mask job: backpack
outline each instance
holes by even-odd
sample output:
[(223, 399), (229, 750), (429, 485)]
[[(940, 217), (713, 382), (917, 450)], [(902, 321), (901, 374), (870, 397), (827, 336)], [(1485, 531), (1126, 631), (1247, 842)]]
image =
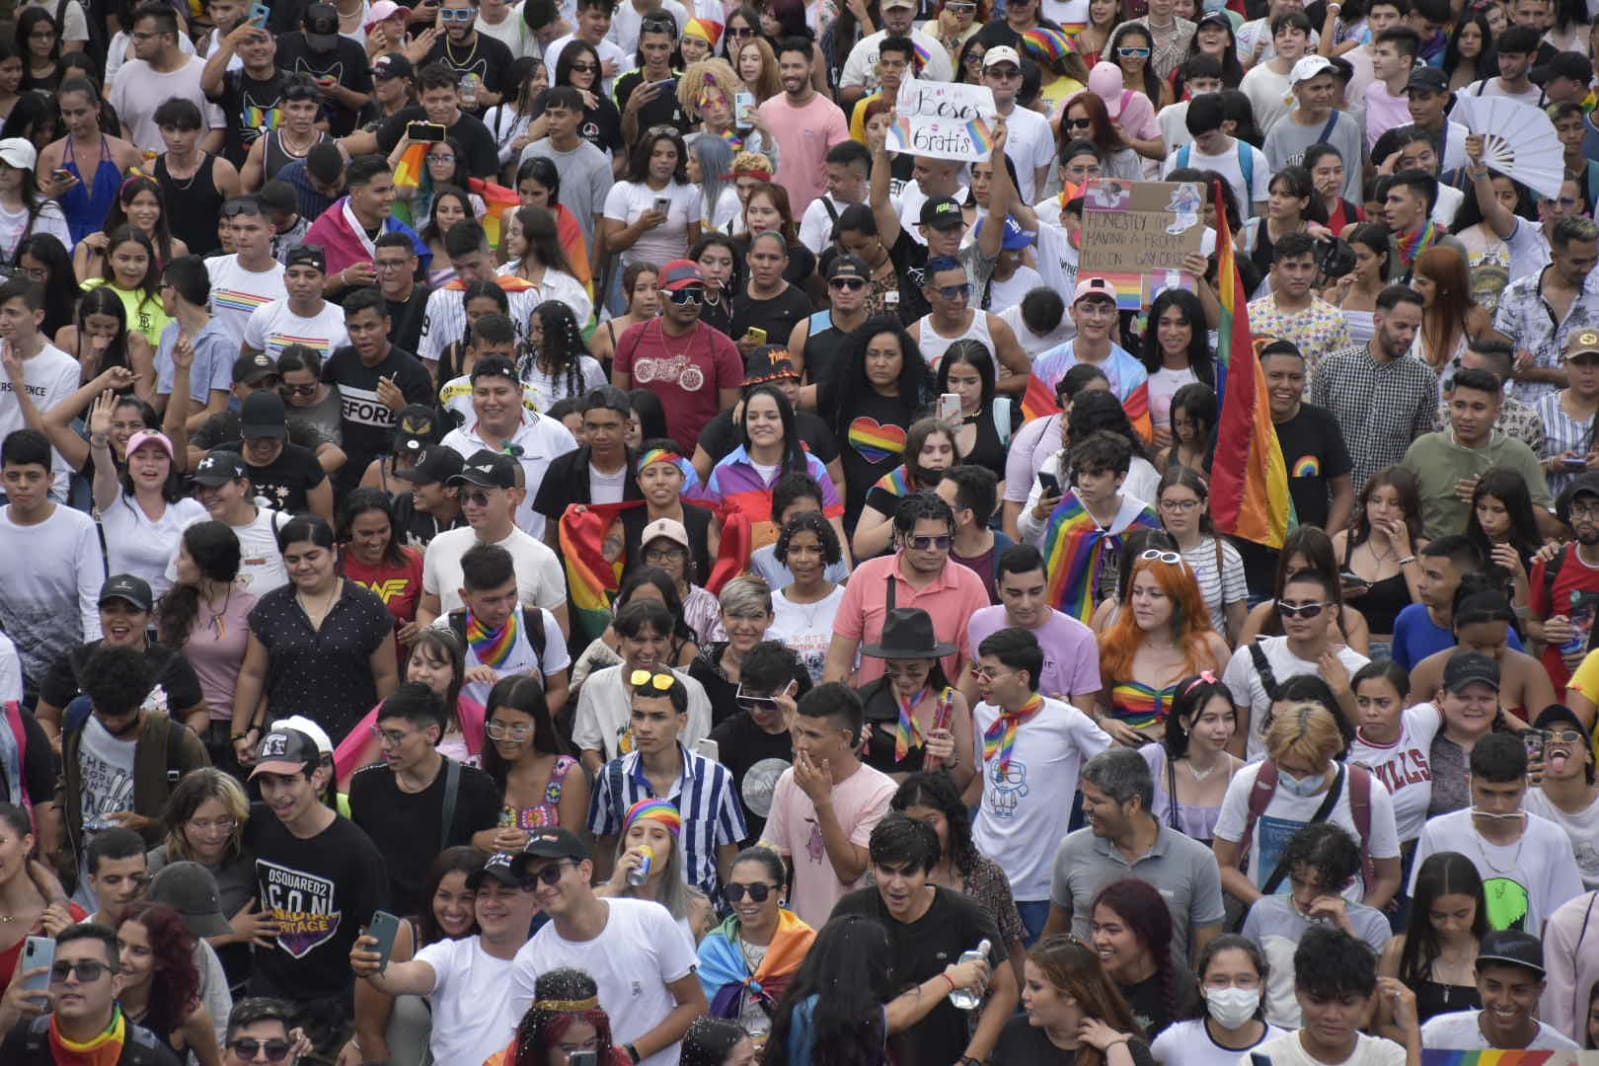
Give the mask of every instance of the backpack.
[[(542, 660), (546, 645), (546, 636), (543, 621), (543, 611), (539, 607), (521, 607), (523, 622), (542, 674)], [(449, 627), (462, 642), (463, 647), (470, 648), (466, 636), (465, 608), (459, 608), (448, 613)]]
[[(182, 776), (182, 771), (177, 768), (181, 754), (183, 736), (187, 726), (168, 715), (153, 717), (149, 720), (152, 725), (164, 717), (168, 724), (165, 740), (166, 754), (165, 764), (167, 768), (165, 774), (169, 793)], [(62, 728), (64, 734), (78, 732), (83, 729), (92, 712), (92, 701), (88, 695), (79, 695), (70, 702), (64, 713)]]
[[(1361, 854), (1363, 883), (1370, 886), (1374, 875), (1368, 842), (1370, 835), (1372, 778), (1363, 766), (1339, 763), (1337, 776), (1311, 823), (1322, 822), (1329, 818), (1347, 780), (1351, 815), (1356, 828)], [(1245, 864), (1251, 844), (1253, 829), (1270, 804), (1278, 785), (1278, 769), (1274, 761), (1268, 758), (1262, 762), (1254, 784), (1249, 794), (1246, 824), (1240, 842), (1240, 864)], [(1265, 895), (1273, 895), (1289, 871), (1279, 862), (1278, 868), (1272, 871), (1260, 890)]]
[[(1235, 138), (1238, 150), (1237, 155), (1247, 195), (1253, 189), (1253, 169), (1255, 149), (1245, 141)], [(1177, 154), (1177, 167), (1186, 168), (1190, 166), (1193, 145), (1190, 143), (1179, 148)], [(1323, 137), (1330, 129), (1333, 122), (1329, 122), (1328, 128), (1323, 130)], [(1239, 205), (1241, 212), (1249, 205)]]

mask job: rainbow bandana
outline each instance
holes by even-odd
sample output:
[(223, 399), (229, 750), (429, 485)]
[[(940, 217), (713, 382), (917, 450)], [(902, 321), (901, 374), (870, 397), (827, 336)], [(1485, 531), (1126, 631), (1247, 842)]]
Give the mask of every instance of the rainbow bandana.
[(1119, 551), (1125, 531), (1135, 528), (1159, 528), (1158, 520), (1147, 507), (1121, 532), (1113, 534), (1098, 525), (1074, 492), (1068, 492), (1048, 519), (1044, 535), (1044, 553), (1049, 575), (1048, 594), (1051, 605), (1085, 624), (1090, 621), (1094, 607), (1094, 593), (1104, 566), (1107, 552)]
[(520, 634), (521, 609), (513, 609), (506, 623), (497, 630), (488, 629), (468, 607), (465, 632), (468, 644), (478, 663), (494, 668), (502, 666), (508, 659), (516, 646)]
[(90, 1066), (113, 1066), (120, 1061), (127, 1034), (127, 1022), (120, 1005), (114, 1005), (112, 1019), (107, 1028), (90, 1040), (82, 1043), (72, 1041), (60, 1032), (56, 1016), (52, 1016), (49, 1029), (49, 1040), (52, 1047), (53, 1061), (64, 1061), (80, 1063)]
[(1413, 237), (1405, 238), (1397, 243), (1402, 266), (1409, 268), (1419, 254), (1432, 246), (1441, 234), (1436, 224), (1430, 219)]
[(663, 448), (655, 448), (643, 452), (639, 457), (637, 464), (637, 469), (642, 472), (647, 466), (657, 462), (667, 462), (680, 467), (684, 461), (681, 455)]
[(1012, 758), (1019, 727), (1036, 714), (1043, 707), (1043, 697), (1035, 692), (1015, 713), (1002, 713), (983, 733), (984, 762), (989, 762), (998, 756), (998, 768), (1000, 773), (1007, 771)]
[(637, 801), (626, 813), (622, 826), (623, 836), (638, 820), (649, 819), (659, 822), (667, 828), (675, 839), (681, 835), (682, 817), (677, 807), (665, 800), (656, 797)]
[(895, 762), (901, 762), (906, 759), (912, 746), (919, 748), (925, 746), (925, 739), (920, 728), (915, 720), (914, 709), (929, 693), (931, 687), (925, 686), (910, 699), (901, 699), (896, 692), (894, 696), (898, 709), (898, 717), (895, 739)]

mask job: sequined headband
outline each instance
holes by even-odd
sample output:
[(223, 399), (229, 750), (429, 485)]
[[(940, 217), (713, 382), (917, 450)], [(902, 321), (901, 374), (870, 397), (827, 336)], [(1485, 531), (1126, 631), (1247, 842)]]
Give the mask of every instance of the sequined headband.
[(579, 1000), (541, 1000), (533, 1002), (532, 1009), (553, 1013), (571, 1013), (592, 1010), (599, 1008), (599, 1002), (597, 997), (590, 997)]

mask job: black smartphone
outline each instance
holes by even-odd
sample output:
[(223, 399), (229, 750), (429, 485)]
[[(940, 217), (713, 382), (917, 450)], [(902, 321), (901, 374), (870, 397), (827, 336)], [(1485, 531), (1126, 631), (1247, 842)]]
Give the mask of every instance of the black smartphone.
[(1041, 471), (1038, 475), (1038, 481), (1045, 498), (1058, 496), (1062, 495), (1059, 479), (1053, 474)]
[(381, 910), (374, 913), (372, 921), (366, 932), (378, 942), (373, 948), (381, 955), (380, 971), (385, 969), (392, 953), (402, 919), (390, 913)]
[(412, 121), (407, 124), (407, 136), (414, 142), (440, 142), (444, 140), (447, 130), (445, 125), (422, 121)]
[(1340, 581), (1344, 586), (1362, 588), (1368, 587), (1372, 583), (1352, 572), (1346, 571), (1340, 574)]

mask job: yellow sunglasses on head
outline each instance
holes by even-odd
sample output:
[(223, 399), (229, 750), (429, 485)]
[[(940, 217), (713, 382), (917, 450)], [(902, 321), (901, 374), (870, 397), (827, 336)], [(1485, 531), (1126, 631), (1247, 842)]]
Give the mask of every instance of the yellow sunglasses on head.
[(670, 690), (676, 681), (675, 675), (668, 673), (654, 673), (646, 669), (637, 669), (629, 676), (629, 683), (635, 688), (641, 688), (648, 685), (661, 692)]

